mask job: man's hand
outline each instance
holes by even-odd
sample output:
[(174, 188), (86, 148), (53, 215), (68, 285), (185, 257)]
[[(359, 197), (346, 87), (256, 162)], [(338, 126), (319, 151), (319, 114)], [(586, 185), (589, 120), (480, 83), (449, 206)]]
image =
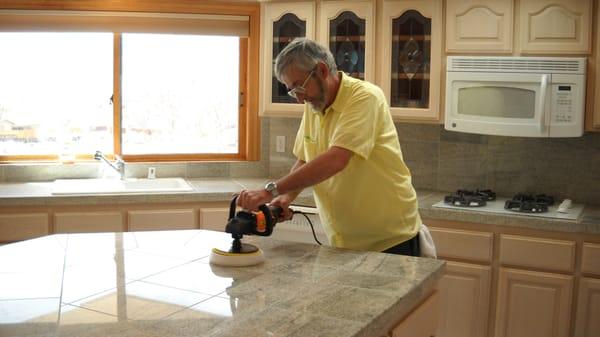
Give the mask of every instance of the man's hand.
[(272, 200), (272, 194), (262, 188), (261, 190), (242, 190), (239, 195), (237, 199), (237, 205), (244, 209), (251, 211), (258, 211), (258, 206), (268, 203)]
[(269, 204), (273, 206), (277, 206), (281, 207), (283, 211), (280, 215), (277, 221), (280, 222), (288, 220), (291, 220), (293, 216), (293, 212), (289, 207), (290, 203), (292, 202), (294, 198), (288, 194), (283, 194), (273, 199)]

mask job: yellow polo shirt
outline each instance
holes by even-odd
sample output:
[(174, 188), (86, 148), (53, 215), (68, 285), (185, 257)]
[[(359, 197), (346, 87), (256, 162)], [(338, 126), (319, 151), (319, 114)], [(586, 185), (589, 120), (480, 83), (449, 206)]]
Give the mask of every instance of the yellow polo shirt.
[(384, 94), (380, 88), (368, 82), (355, 79), (340, 72), (342, 77), (338, 93), (332, 105), (322, 114), (313, 110), (309, 105), (305, 104), (304, 114), (296, 138), (293, 153), (301, 160), (309, 162), (332, 146), (342, 147), (354, 153), (347, 166), (334, 176), (314, 186), (314, 197), (331, 246), (361, 250), (382, 251), (414, 237), (418, 232), (421, 222), (419, 214), (416, 193), (412, 185), (410, 172), (404, 163), (397, 135)]

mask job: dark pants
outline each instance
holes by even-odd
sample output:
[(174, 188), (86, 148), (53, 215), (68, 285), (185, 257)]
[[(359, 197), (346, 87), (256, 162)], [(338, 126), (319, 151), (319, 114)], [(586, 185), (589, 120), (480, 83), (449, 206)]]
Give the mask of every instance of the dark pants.
[(412, 256), (420, 256), (419, 234), (417, 233), (413, 238), (383, 251), (383, 253)]

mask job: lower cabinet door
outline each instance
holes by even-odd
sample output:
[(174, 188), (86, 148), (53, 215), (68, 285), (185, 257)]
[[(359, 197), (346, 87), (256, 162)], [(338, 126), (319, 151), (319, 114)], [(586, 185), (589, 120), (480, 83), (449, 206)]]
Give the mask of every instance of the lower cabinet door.
[(194, 209), (169, 209), (167, 210), (136, 210), (128, 211), (128, 223), (130, 232), (131, 231), (171, 230), (186, 229), (194, 229), (198, 228), (196, 221), (196, 214)]
[(575, 326), (575, 337), (595, 337), (600, 336), (600, 279), (588, 278), (582, 278), (579, 284), (579, 292)]
[(123, 223), (123, 218), (121, 212), (62, 212), (54, 214), (54, 233), (79, 233), (102, 232), (122, 232), (124, 228)]
[(445, 274), (440, 282), (439, 288), (441, 295), (441, 309), (440, 322), (437, 336), (442, 337), (485, 337), (487, 334), (490, 297), (491, 275), (491, 267), (472, 264), (447, 261)]
[(224, 232), (229, 216), (229, 208), (201, 208), (200, 211), (200, 228)]
[(498, 293), (495, 328), (495, 337), (569, 337), (570, 321), (570, 307), (572, 302), (573, 276), (506, 268), (500, 268), (499, 274)]
[(3, 243), (24, 240), (49, 234), (49, 225), (48, 214), (44, 213), (21, 214), (17, 213), (15, 214), (4, 214), (0, 215), (0, 243)]
[(439, 292), (436, 291), (431, 295), (411, 313), (397, 325), (393, 329), (390, 333), (390, 337), (429, 337), (436, 336), (436, 332), (439, 320)]

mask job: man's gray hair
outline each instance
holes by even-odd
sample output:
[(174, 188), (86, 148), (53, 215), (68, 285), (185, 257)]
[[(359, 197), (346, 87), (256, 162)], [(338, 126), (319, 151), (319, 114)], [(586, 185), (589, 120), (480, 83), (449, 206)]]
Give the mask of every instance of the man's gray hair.
[(312, 40), (305, 38), (296, 38), (285, 47), (278, 55), (275, 60), (274, 71), (275, 69), (275, 75), (280, 82), (283, 81), (281, 77), (288, 67), (293, 64), (299, 69), (308, 72), (314, 69), (319, 62), (322, 62), (327, 65), (330, 73), (334, 75), (337, 71), (337, 67), (333, 56), (328, 49)]

